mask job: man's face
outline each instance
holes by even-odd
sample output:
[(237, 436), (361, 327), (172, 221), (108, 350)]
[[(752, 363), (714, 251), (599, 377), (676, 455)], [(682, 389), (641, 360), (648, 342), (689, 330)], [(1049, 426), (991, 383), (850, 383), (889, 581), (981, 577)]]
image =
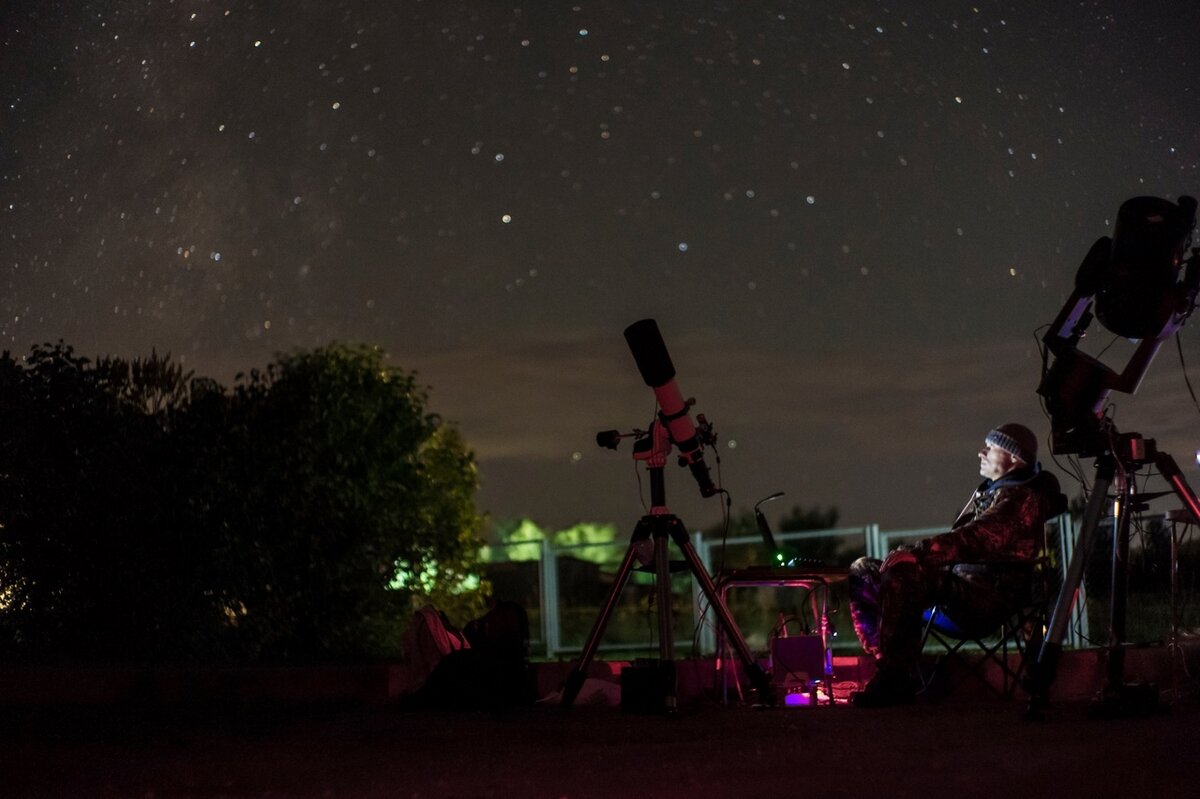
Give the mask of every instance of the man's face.
[(994, 480), (999, 479), (1022, 463), (1004, 450), (985, 442), (984, 446), (979, 452), (981, 476), (987, 479)]

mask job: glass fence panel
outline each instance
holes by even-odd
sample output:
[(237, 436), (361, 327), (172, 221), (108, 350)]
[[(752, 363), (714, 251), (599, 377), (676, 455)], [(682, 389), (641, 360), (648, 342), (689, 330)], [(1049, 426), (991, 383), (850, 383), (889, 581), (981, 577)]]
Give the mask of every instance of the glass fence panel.
[(491, 545), (483, 549), (482, 576), (491, 583), (493, 599), (500, 601), (512, 601), (521, 605), (528, 614), (531, 652), (544, 655), (545, 621), (542, 610), (544, 606), (542, 582), (540, 572), (540, 548), (537, 544)]
[[(486, 547), (482, 573), (492, 583), (495, 597), (518, 602), (529, 611), (533, 652), (551, 657), (566, 656), (581, 650), (611, 590), (628, 542), (556, 548), (525, 544)], [(1195, 525), (1175, 525), (1148, 514), (1135, 524), (1131, 542), (1128, 579), (1127, 640), (1133, 643), (1158, 643), (1200, 631), (1200, 536)], [(727, 601), (735, 621), (753, 649), (762, 653), (782, 618), (790, 634), (813, 629), (811, 603), (804, 589), (751, 587), (730, 588)], [(871, 526), (856, 529), (776, 534), (778, 544), (792, 556), (830, 566), (846, 566), (866, 552), (879, 553), (944, 531), (944, 527), (882, 532)], [(614, 606), (600, 644), (607, 655), (616, 650), (631, 656), (657, 656), (659, 626), (652, 572), (634, 571)], [(1111, 604), (1112, 526), (1108, 520), (1099, 527), (1085, 568), (1084, 600), (1074, 612), (1065, 645), (1106, 645)], [(672, 578), (672, 629), (679, 654), (690, 654), (692, 641), (701, 642), (700, 651), (711, 652), (715, 615), (698, 596), (690, 574), (685, 567)], [(696, 546), (714, 580), (724, 570), (769, 565), (770, 555), (759, 537), (729, 539), (723, 548), (712, 540)], [(1076, 535), (1065, 515), (1048, 525), (1046, 555), (1050, 563), (1051, 594), (1057, 596)], [(835, 648), (850, 649), (856, 647), (846, 595), (846, 583), (834, 580), (829, 587), (829, 619)], [(1174, 537), (1176, 582), (1172, 593), (1172, 541)], [(696, 616), (704, 615), (698, 630)], [(672, 558), (680, 557), (672, 545)]]
[[(795, 550), (801, 558), (807, 558), (821, 564), (847, 567), (867, 552), (867, 532), (861, 529), (831, 531), (826, 536), (818, 533), (783, 534), (779, 538)], [(848, 602), (848, 586), (845, 580), (830, 581), (827, 587), (827, 602), (830, 643), (835, 650), (857, 650), (858, 646), (854, 632)]]
[[(771, 636), (786, 628), (788, 635), (818, 633), (820, 603), (824, 597), (832, 646), (838, 649), (857, 647), (847, 603), (846, 580), (831, 575), (822, 589), (787, 587), (731, 585), (726, 595), (726, 604), (751, 649), (757, 654), (766, 654)], [(805, 565), (824, 568), (845, 567), (866, 553), (866, 532), (862, 527), (848, 530), (811, 531), (776, 534), (776, 541), (785, 558), (794, 560), (794, 568), (803, 569)], [(724, 555), (725, 570), (774, 565), (761, 539), (735, 539), (727, 544)], [(715, 575), (721, 572), (722, 555), (718, 547), (709, 549)], [(712, 612), (705, 621), (715, 625)]]
[[(559, 621), (558, 647), (560, 652), (577, 652), (582, 649), (613, 588), (627, 545), (623, 542), (617, 544), (564, 548), (554, 552), (558, 591), (557, 617)], [(600, 644), (601, 650), (614, 650), (640, 657), (657, 655), (660, 625), (652, 568), (636, 563), (610, 614)], [(673, 561), (673, 568), (683, 569), (672, 576), (672, 606), (671, 623), (675, 641), (686, 643), (692, 639), (694, 622), (690, 575), (682, 561)]]
[[(1127, 566), (1127, 600), (1125, 617), (1126, 641), (1133, 644), (1168, 643), (1176, 630), (1182, 635), (1194, 636), (1200, 628), (1200, 538), (1195, 526), (1172, 525), (1159, 517), (1139, 518), (1132, 529)], [(1090, 630), (1086, 644), (1100, 646), (1108, 644), (1112, 603), (1113, 545), (1113, 522), (1109, 518), (1097, 528), (1092, 550), (1086, 564), (1084, 581)], [(1172, 535), (1175, 539), (1176, 560), (1174, 593), (1172, 589)]]
[[(739, 629), (752, 651), (757, 655), (765, 655), (769, 647), (770, 639), (785, 629), (788, 636), (819, 633), (820, 588), (730, 585), (726, 593), (726, 603)], [(831, 632), (836, 633), (839, 608), (844, 607), (844, 597), (838, 597), (844, 582), (829, 584), (830, 593), (829, 602)], [(715, 614), (710, 612), (707, 622), (716, 625)], [(835, 638), (830, 642), (836, 644), (839, 639)], [(817, 610), (812, 607), (815, 599)]]

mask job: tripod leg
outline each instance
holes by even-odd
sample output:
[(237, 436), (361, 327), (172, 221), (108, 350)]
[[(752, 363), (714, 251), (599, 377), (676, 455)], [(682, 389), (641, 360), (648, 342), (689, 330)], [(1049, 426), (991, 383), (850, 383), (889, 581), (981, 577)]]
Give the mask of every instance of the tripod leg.
[(564, 685), (560, 706), (570, 707), (581, 689), (591, 662), (618, 600), (629, 578), (636, 554), (636, 545), (651, 535), (651, 528), (643, 521), (639, 522), (631, 538), (630, 544), (615, 576), (612, 588), (597, 618), (581, 653), (579, 661), (573, 670), (569, 673)]
[(682, 524), (678, 519), (674, 519), (671, 528), (671, 536), (684, 555), (693, 575), (697, 580), (711, 607), (715, 610), (722, 629), (727, 639), (734, 647), (760, 699), (763, 704), (774, 704), (774, 696), (769, 679), (764, 671), (759, 667), (737, 625), (695, 550)]
[(674, 660), (674, 643), (672, 598), (668, 530), (663, 527), (670, 524), (670, 516), (655, 516), (652, 520), (655, 549), (656, 583), (656, 600), (658, 607), (660, 650), (659, 678), (663, 688), (663, 709), (669, 714), (677, 711), (677, 685)]
[(1107, 493), (1115, 474), (1116, 463), (1111, 454), (1098, 459), (1096, 477), (1070, 562), (1048, 624), (1037, 658), (1032, 662), (1027, 687), (1030, 697), (1026, 718), (1042, 719), (1048, 702), (1049, 689), (1055, 678), (1063, 640), (1067, 630), (1072, 609), (1080, 588), (1086, 564), (1090, 558), (1096, 532), (1107, 503)]
[(656, 600), (658, 608), (660, 643), (660, 657), (663, 663), (674, 661), (674, 640), (673, 627), (671, 579), (667, 531), (659, 529), (654, 532), (656, 576)]
[(1171, 485), (1175, 493), (1190, 511), (1194, 518), (1200, 520), (1200, 501), (1184, 477), (1173, 457), (1165, 452), (1158, 452), (1155, 456), (1155, 462), (1160, 471)]
[(1109, 696), (1119, 695), (1124, 685), (1125, 645), (1127, 624), (1129, 538), (1132, 515), (1131, 501), (1132, 487), (1127, 478), (1121, 481), (1121, 496), (1112, 545), (1109, 634), (1107, 689)]

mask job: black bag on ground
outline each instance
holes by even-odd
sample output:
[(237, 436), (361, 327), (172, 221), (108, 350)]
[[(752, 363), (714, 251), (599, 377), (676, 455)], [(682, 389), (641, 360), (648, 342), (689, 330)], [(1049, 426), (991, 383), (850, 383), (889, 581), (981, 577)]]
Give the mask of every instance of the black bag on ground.
[(412, 707), (461, 709), (495, 709), (532, 703), (535, 694), (533, 676), (528, 660), (528, 617), (523, 607), (514, 602), (499, 602), (484, 616), (469, 623), (464, 630), (471, 647), (451, 652), (440, 661), (424, 685), (406, 704)]

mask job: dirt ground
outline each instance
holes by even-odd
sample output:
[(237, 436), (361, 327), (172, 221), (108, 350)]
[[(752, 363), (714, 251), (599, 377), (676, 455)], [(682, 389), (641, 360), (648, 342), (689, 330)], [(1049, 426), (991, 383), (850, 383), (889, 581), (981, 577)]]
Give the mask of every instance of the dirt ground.
[(951, 697), (898, 708), (867, 710), (847, 706), (782, 708), (726, 707), (707, 700), (689, 703), (673, 716), (628, 714), (615, 708), (536, 706), (503, 713), (408, 711), (382, 706), (304, 708), (292, 706), (85, 709), (5, 708), (0, 735), (0, 795), (7, 797), (430, 797), (855, 797), (965, 796), (1056, 797), (1195, 796), (1200, 775), (1200, 702), (1184, 700), (1160, 716), (1115, 720), (1090, 719), (1085, 703), (1057, 704), (1043, 723), (1024, 722), (1018, 701)]

